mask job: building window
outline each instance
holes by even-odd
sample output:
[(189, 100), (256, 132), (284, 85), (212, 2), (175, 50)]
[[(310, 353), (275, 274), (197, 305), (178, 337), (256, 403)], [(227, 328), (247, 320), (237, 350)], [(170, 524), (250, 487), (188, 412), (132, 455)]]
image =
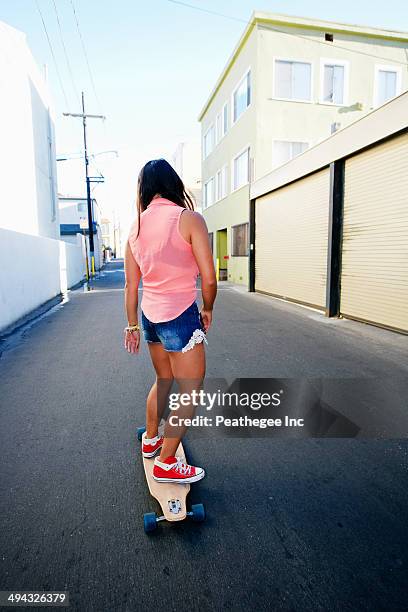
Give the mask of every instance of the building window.
[(204, 185), (204, 208), (206, 208), (210, 206), (214, 203), (214, 177), (211, 177)]
[(275, 60), (275, 70), (274, 93), (274, 97), (288, 100), (307, 101), (311, 101), (311, 84), (312, 66), (310, 63), (287, 60)]
[(251, 73), (252, 72), (248, 71), (241, 81), (236, 89), (233, 94), (233, 122), (235, 123), (241, 115), (246, 109), (250, 105), (251, 99)]
[(238, 225), (231, 227), (232, 235), (232, 256), (236, 257), (241, 256), (248, 256), (248, 223)]
[(227, 194), (227, 166), (222, 167), (216, 174), (215, 181), (215, 198), (217, 201), (223, 199)]
[(222, 135), (225, 136), (228, 130), (228, 103), (225, 103), (222, 110)]
[(215, 132), (214, 125), (211, 125), (210, 127), (204, 135), (203, 152), (204, 159), (212, 152), (214, 148)]
[(78, 203), (77, 205), (77, 209), (79, 213), (87, 212), (87, 203)]
[(223, 135), (222, 132), (222, 114), (221, 112), (217, 115), (216, 119), (215, 136), (215, 144), (217, 145), (221, 140)]
[(401, 93), (401, 70), (399, 67), (387, 66), (376, 66), (374, 94), (374, 106), (379, 106), (383, 104)]
[(321, 79), (322, 77), (321, 90), (321, 102), (329, 104), (342, 105), (346, 104), (347, 69), (347, 65), (345, 62), (329, 61), (323, 60), (322, 63)]
[(232, 168), (232, 190), (235, 191), (249, 182), (249, 148), (247, 148), (233, 159)]
[(226, 134), (228, 130), (228, 105), (229, 104), (225, 103), (220, 112), (216, 117), (215, 138), (215, 144), (217, 145), (222, 139)]
[(309, 146), (308, 142), (296, 141), (282, 141), (276, 140), (273, 144), (273, 151), (272, 164), (274, 168), (275, 168), (284, 164), (298, 155), (304, 152)]

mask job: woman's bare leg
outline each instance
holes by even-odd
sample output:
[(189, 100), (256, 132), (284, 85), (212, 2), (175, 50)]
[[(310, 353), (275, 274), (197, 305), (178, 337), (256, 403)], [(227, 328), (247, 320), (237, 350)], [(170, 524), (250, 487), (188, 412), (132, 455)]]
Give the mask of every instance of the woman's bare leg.
[(163, 386), (167, 382), (169, 391), (173, 380), (173, 376), (169, 357), (169, 353), (165, 351), (161, 343), (148, 343), (148, 346), (151, 358), (156, 374), (156, 380), (151, 388), (147, 398), (146, 409), (146, 438), (153, 438), (158, 435), (158, 426), (166, 405), (166, 393), (160, 393), (159, 401), (160, 405), (158, 404), (157, 382), (159, 378)]
[[(200, 391), (205, 375), (205, 369), (206, 365), (205, 358), (205, 351), (203, 343), (199, 343), (185, 353), (181, 352), (173, 352), (167, 353), (169, 357), (173, 377), (177, 380), (179, 387), (179, 393), (190, 393), (194, 390)], [(160, 461), (164, 461), (167, 457), (174, 456), (178, 446), (186, 430), (186, 427), (181, 427), (177, 430), (173, 427), (171, 427), (171, 437), (166, 437), (166, 429), (164, 440), (159, 459)], [(183, 407), (183, 417), (190, 417), (195, 409), (192, 405)], [(166, 425), (166, 428), (170, 426)]]

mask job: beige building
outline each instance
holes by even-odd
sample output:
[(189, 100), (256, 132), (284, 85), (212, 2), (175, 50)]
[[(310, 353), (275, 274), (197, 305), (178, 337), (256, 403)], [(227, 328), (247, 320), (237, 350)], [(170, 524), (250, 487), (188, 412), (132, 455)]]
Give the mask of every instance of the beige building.
[(200, 145), (199, 141), (191, 141), (189, 142), (182, 142), (178, 144), (171, 160), (172, 165), (183, 181), (186, 188), (194, 198), (195, 208), (198, 212), (202, 213), (201, 196), (202, 192), (201, 187), (201, 162)]
[(102, 217), (101, 220), (101, 224), (102, 244), (105, 249), (110, 249), (112, 253), (114, 250), (115, 239), (114, 232), (114, 225), (108, 217)]
[(214, 255), (220, 269), (220, 277), (241, 284), (248, 284), (249, 220), (249, 184), (325, 139), (333, 132), (344, 128), (408, 88), (407, 56), (408, 33), (255, 12), (198, 117), (202, 128), (202, 164), (203, 210), (212, 240)]

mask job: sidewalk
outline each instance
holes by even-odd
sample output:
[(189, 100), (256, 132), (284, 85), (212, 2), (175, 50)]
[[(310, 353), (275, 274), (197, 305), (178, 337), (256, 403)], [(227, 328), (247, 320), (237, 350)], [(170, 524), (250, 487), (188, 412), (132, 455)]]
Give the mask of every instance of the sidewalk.
[[(134, 429), (144, 421), (144, 398), (154, 378), (145, 345), (137, 358), (122, 349), (123, 311), (123, 261), (109, 263), (91, 292), (71, 291), (68, 302), (33, 325), (0, 360), (1, 536), (0, 589), (69, 589), (72, 609), (103, 612), (144, 609), (162, 606), (171, 610), (359, 610), (402, 610), (406, 605), (406, 570), (408, 562), (408, 443), (402, 440), (292, 440), (238, 439), (185, 441), (190, 461), (204, 464), (208, 477), (192, 487), (190, 502), (204, 502), (209, 518), (204, 524), (164, 525), (157, 537), (148, 538), (143, 531), (142, 513), (157, 509), (147, 490)], [(383, 377), (393, 373), (407, 377), (406, 337), (349, 320), (330, 321), (314, 311), (224, 285), (220, 289), (208, 349), (208, 376), (219, 377), (358, 376)]]

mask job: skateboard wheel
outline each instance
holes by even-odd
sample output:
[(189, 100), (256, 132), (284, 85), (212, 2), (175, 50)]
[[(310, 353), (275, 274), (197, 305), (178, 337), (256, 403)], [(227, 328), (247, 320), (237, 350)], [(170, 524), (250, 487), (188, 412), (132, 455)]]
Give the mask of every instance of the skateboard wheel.
[(197, 522), (201, 522), (205, 520), (205, 512), (204, 505), (201, 503), (197, 504), (194, 504), (191, 506), (192, 516), (193, 521)]
[(142, 440), (142, 436), (146, 429), (145, 427), (139, 427), (137, 430), (137, 437), (140, 442)]
[(152, 512), (150, 513), (145, 513), (143, 517), (144, 525), (144, 529), (146, 533), (149, 533), (157, 529), (156, 513)]

